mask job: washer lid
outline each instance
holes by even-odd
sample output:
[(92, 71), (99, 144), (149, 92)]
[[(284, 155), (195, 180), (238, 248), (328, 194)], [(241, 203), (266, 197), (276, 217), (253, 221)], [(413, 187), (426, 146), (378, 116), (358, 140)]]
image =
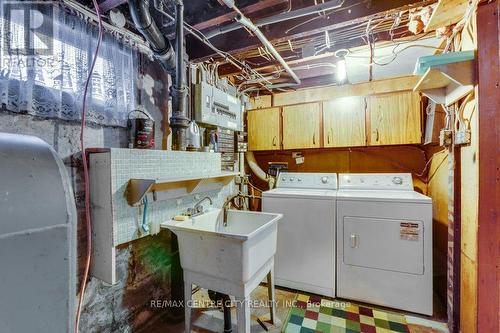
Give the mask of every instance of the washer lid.
[(332, 199), (336, 197), (337, 191), (332, 190), (310, 189), (283, 188), (278, 188), (263, 192), (262, 195), (264, 197), (295, 198), (304, 198), (325, 199)]
[(339, 190), (337, 193), (337, 199), (340, 201), (354, 200), (367, 201), (380, 201), (403, 202), (426, 203), (431, 203), (432, 199), (429, 197), (415, 191), (386, 190), (382, 191), (368, 190)]

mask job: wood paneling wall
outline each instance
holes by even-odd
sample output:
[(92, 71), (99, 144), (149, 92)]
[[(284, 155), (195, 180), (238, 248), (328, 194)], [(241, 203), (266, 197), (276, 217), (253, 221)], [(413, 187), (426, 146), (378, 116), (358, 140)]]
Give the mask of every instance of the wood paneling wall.
[[(447, 265), (448, 243), (448, 229), (449, 195), (448, 191), (449, 177), (449, 159), (447, 150), (433, 148), (427, 155), (433, 157), (429, 167), (429, 172), (427, 178), (427, 195), (431, 197), (433, 201), (433, 257), (434, 279), (434, 290), (443, 306), (447, 301)], [(434, 153), (432, 150), (440, 150)]]
[[(470, 124), (471, 136), (471, 144), (460, 148), (460, 164), (461, 180), (455, 180), (460, 182), (461, 195), (460, 248), (460, 331), (470, 333), (478, 332), (477, 327), (478, 319), (477, 296), (478, 277), (477, 274), (477, 250), (478, 240), (477, 236), (479, 221), (478, 217), (479, 213), (478, 207), (479, 201), (479, 158), (478, 154), (479, 146), (478, 117), (479, 113), (477, 107), (478, 88), (476, 85), (475, 94), (476, 98), (468, 102), (464, 110), (464, 118), (468, 120)], [(465, 27), (461, 35), (461, 50), (477, 50), (476, 18), (474, 16)]]
[[(295, 150), (302, 153), (305, 159), (304, 164), (296, 164), (295, 159), (292, 158), (292, 152), (288, 151), (266, 152), (254, 152), (256, 159), (263, 170), (267, 170), (269, 162), (288, 162), (289, 171), (304, 172), (324, 172), (347, 173), (368, 172), (372, 173), (381, 172), (410, 172), (416, 174), (422, 173), (426, 163), (425, 153), (422, 149), (412, 146), (396, 146), (390, 147), (348, 148), (329, 149)], [(414, 182), (420, 192), (426, 193), (426, 183), (417, 177), (414, 177)], [(260, 188), (265, 189), (266, 184), (253, 180)]]

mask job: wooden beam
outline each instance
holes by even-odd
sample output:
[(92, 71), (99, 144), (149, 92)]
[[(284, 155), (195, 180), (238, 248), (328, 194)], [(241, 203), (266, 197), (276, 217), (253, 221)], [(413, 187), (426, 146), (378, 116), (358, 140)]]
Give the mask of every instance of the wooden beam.
[(439, 1), (430, 18), (429, 21), (425, 27), (425, 32), (433, 31), (441, 27), (445, 27), (452, 24), (456, 23), (464, 17), (469, 1), (467, 0), (439, 0)]
[[(372, 16), (381, 13), (387, 15), (414, 7), (426, 5), (436, 2), (433, 0), (396, 0), (392, 1), (378, 0), (372, 0), (369, 7), (365, 2), (360, 2), (350, 6), (348, 10), (344, 8), (338, 10), (332, 15), (319, 17), (307, 24), (302, 24), (308, 19), (300, 18), (262, 27), (261, 29), (268, 39), (274, 43), (301, 38), (349, 26), (366, 22)], [(247, 51), (254, 48), (259, 45), (259, 41), (255, 38), (249, 36), (247, 30), (240, 29), (220, 36), (212, 38), (211, 41), (215, 46), (225, 51), (234, 53)], [(190, 38), (187, 44), (188, 48), (188, 53), (193, 60), (204, 58), (215, 53), (206, 47), (195, 41), (194, 38)]]
[(127, 0), (104, 0), (99, 3), (99, 7), (102, 12), (105, 13), (127, 2)]
[(500, 332), (499, 322), (500, 308), (500, 164), (500, 113), (498, 109), (500, 102), (500, 2), (497, 0), (479, 5), (477, 14), (478, 56), (479, 102), (479, 216), (478, 243), (478, 291), (477, 296), (478, 306), (477, 310), (478, 322), (477, 332)]
[(307, 89), (290, 92), (279, 93), (274, 95), (274, 102), (273, 106), (280, 106), (294, 104), (324, 101), (340, 97), (357, 96), (361, 96), (379, 94), (400, 91), (412, 90), (418, 80), (418, 76), (406, 76), (400, 77), (363, 83), (353, 85), (333, 86)]
[[(252, 18), (251, 14), (279, 5), (288, 4), (288, 0), (263, 0), (251, 5), (241, 9), (244, 14)], [(217, 26), (221, 24), (226, 23), (234, 19), (236, 15), (235, 11), (226, 14), (195, 24), (194, 27), (199, 30), (203, 30)]]

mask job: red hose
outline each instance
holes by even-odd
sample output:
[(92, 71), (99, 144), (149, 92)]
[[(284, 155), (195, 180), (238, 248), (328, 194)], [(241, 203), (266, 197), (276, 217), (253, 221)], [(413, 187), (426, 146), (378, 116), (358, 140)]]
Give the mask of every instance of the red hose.
[(102, 40), (103, 32), (103, 26), (101, 16), (100, 9), (96, 0), (93, 0), (93, 4), (97, 14), (99, 25), (99, 31), (96, 49), (94, 55), (85, 85), (83, 97), (81, 122), (80, 145), (83, 166), (84, 182), (85, 220), (87, 231), (87, 241), (86, 258), (84, 274), (81, 284), (75, 324), (75, 333), (79, 333), (79, 326), (83, 300), (86, 288), (86, 285), (89, 273), (92, 249), (92, 230), (90, 214), (90, 202), (89, 179), (87, 160), (85, 149), (84, 139), (86, 118), (86, 99), (89, 85), (94, 69)]

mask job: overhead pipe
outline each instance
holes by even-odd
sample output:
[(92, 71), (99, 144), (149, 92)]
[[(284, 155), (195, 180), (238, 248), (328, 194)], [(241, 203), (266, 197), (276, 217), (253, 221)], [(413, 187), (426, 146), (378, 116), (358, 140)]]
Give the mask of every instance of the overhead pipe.
[(175, 61), (175, 56), (173, 48), (168, 39), (165, 38), (154, 21), (150, 13), (148, 3), (142, 0), (128, 0), (129, 9), (134, 23), (136, 27), (139, 31), (149, 43), (155, 57), (161, 64), (168, 73), (172, 74), (176, 66)]
[[(268, 49), (273, 56), (281, 65), (284, 69), (290, 76), (294, 82), (290, 83), (279, 84), (280, 88), (293, 86), (300, 85), (301, 81), (299, 77), (296, 74), (290, 67), (275, 48), (271, 43), (265, 36), (258, 27), (257, 27), (247, 18), (234, 6), (233, 7), (237, 12), (236, 21), (247, 28), (260, 40), (264, 47)], [(271, 89), (276, 87), (279, 85), (270, 85), (267, 87)]]
[(170, 89), (170, 94), (172, 98), (172, 116), (170, 119), (170, 126), (172, 129), (172, 150), (186, 150), (186, 130), (189, 125), (190, 120), (187, 116), (187, 95), (188, 91), (186, 83), (186, 69), (184, 61), (184, 6), (182, 0), (176, 0), (175, 4), (176, 18), (175, 24), (176, 26), (176, 47), (175, 51), (176, 55), (176, 68), (174, 80), (174, 84)]
[(277, 85), (273, 85), (265, 86), (269, 89), (277, 88), (290, 87), (300, 85), (301, 81), (295, 73), (289, 66), (279, 53), (261, 31), (258, 27), (254, 25), (250, 19), (246, 18), (239, 8), (235, 5), (234, 0), (222, 0), (228, 7), (234, 10), (237, 14), (235, 20), (242, 25), (249, 29), (261, 42), (281, 65), (284, 69), (291, 77), (294, 82), (288, 83), (282, 83)]
[[(255, 26), (260, 27), (302, 17), (316, 14), (324, 11), (331, 10), (339, 8), (343, 5), (344, 0), (332, 0), (325, 3), (320, 4), (307, 7), (291, 11), (260, 19), (255, 21)], [(207, 32), (204, 36), (209, 39), (219, 35), (223, 34), (240, 29), (241, 25), (234, 23)], [(229, 8), (234, 8), (234, 2), (232, 6), (229, 6), (228, 1), (224, 1)]]
[(187, 103), (186, 70), (184, 62), (184, 8), (182, 0), (175, 0), (176, 17), (175, 18), (176, 31), (175, 52), (169, 40), (164, 37), (153, 19), (149, 10), (148, 2), (141, 0), (128, 0), (129, 9), (133, 20), (136, 27), (149, 43), (155, 58), (160, 62), (163, 67), (173, 78), (173, 86), (170, 87), (170, 95), (172, 98), (172, 116), (170, 119), (170, 126), (172, 129), (172, 150), (186, 150), (185, 135), (186, 129), (189, 125), (189, 119), (187, 116)]

